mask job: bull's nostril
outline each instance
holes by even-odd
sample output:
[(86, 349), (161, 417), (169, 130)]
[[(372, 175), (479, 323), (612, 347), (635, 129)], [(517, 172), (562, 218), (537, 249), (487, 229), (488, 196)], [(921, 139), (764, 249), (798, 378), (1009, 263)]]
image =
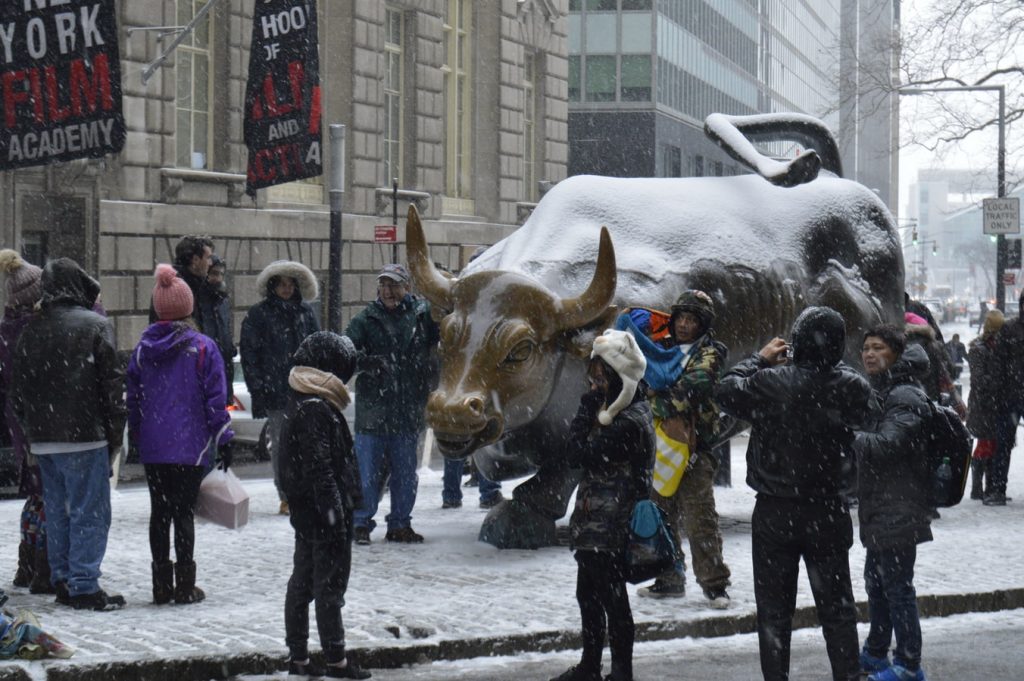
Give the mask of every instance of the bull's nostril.
[(479, 415), (483, 414), (484, 408), (484, 402), (482, 398), (476, 397), (471, 397), (466, 399), (464, 403), (467, 409), (474, 413), (475, 415)]

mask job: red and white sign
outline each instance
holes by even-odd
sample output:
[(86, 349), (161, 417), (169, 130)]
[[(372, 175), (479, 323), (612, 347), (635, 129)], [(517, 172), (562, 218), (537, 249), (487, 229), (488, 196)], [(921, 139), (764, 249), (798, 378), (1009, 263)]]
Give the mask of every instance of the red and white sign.
[(1003, 272), (1003, 281), (1004, 285), (1016, 285), (1016, 272)]
[(375, 225), (374, 234), (374, 243), (397, 243), (397, 227), (394, 225)]

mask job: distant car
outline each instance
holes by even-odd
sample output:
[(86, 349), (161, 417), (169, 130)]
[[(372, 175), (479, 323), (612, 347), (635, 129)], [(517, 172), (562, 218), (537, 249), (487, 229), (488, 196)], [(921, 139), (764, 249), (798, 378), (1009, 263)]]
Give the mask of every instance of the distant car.
[(930, 311), (937, 322), (942, 322), (944, 319), (944, 310), (945, 306), (941, 300), (937, 298), (929, 298), (921, 300), (921, 301)]

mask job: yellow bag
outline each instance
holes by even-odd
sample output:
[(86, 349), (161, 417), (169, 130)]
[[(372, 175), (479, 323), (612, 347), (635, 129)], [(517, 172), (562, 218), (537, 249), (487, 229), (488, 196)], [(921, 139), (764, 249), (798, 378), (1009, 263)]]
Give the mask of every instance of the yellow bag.
[(670, 497), (676, 492), (690, 460), (694, 433), (693, 425), (678, 417), (665, 420), (654, 418), (656, 441), (656, 454), (653, 472), (652, 486), (655, 492), (664, 497)]

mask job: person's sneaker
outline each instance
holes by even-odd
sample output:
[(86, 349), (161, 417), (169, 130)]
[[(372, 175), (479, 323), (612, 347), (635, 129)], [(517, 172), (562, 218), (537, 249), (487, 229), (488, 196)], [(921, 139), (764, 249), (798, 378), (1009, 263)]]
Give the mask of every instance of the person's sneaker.
[(923, 669), (920, 669), (912, 671), (901, 665), (895, 663), (886, 669), (868, 676), (868, 681), (927, 681)]
[(724, 587), (706, 588), (703, 591), (705, 596), (708, 600), (709, 606), (715, 609), (725, 609), (730, 606), (731, 600), (729, 595)]
[(398, 543), (423, 543), (424, 537), (416, 532), (410, 527), (404, 527), (388, 530), (385, 537), (386, 541)]
[(505, 500), (504, 496), (498, 491), (486, 500), (481, 500), (478, 506), (482, 509), (489, 509), (493, 508)]
[(80, 610), (110, 611), (119, 609), (124, 607), (125, 603), (125, 599), (120, 594), (109, 594), (102, 589), (89, 594), (84, 594), (70, 597), (69, 604), (73, 609)]
[(324, 668), (318, 665), (308, 658), (304, 660), (299, 660), (289, 659), (288, 666), (288, 677), (302, 677), (308, 679), (314, 679), (322, 677), (325, 672)]
[(983, 500), (983, 505), (988, 506), (1006, 506), (1008, 499), (1004, 493), (990, 493), (985, 496)]
[(881, 657), (873, 656), (863, 649), (859, 656), (859, 662), (861, 671), (868, 674), (883, 671), (887, 669), (892, 665), (887, 656)]
[(586, 669), (580, 665), (574, 665), (558, 676), (551, 679), (550, 681), (602, 681), (600, 670), (590, 670)]
[(279, 507), (279, 515), (290, 515), (290, 510), (289, 505), (287, 501), (281, 500)]
[(652, 586), (638, 589), (638, 595), (650, 598), (681, 598), (685, 596), (685, 584), (668, 584), (660, 581), (656, 581)]
[(371, 544), (370, 531), (367, 527), (355, 527), (355, 543), (359, 545), (367, 545)]
[(343, 666), (327, 663), (325, 674), (325, 678), (365, 679), (369, 679), (373, 676), (370, 672), (361, 668), (350, 660)]
[(445, 500), (442, 504), (442, 509), (456, 509), (461, 508), (462, 504), (461, 500), (455, 501), (451, 501)]

